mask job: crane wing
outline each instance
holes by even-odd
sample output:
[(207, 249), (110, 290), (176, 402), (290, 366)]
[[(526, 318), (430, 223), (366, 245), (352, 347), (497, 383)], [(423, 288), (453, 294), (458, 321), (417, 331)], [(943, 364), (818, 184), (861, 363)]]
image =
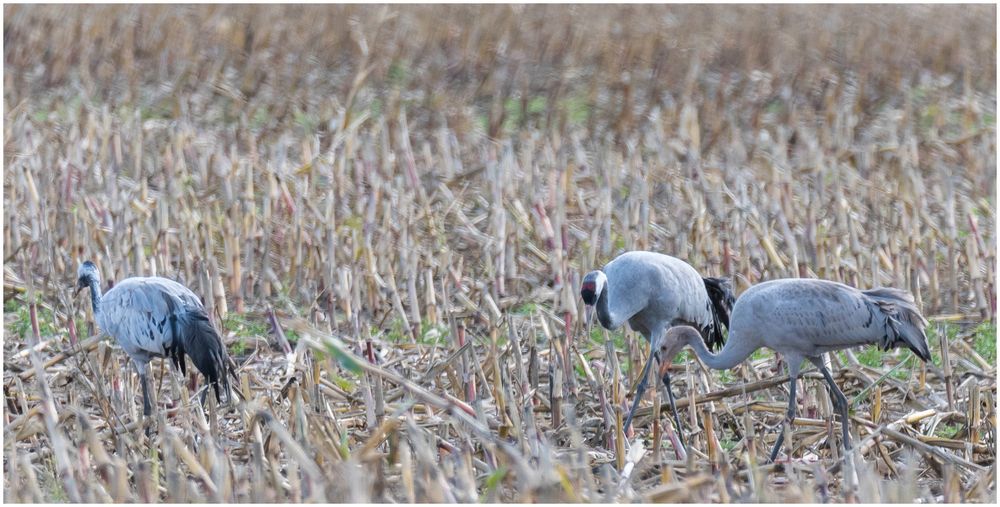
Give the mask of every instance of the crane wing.
[(121, 282), (105, 294), (101, 300), (100, 311), (96, 316), (98, 324), (105, 332), (114, 338), (130, 356), (162, 356), (175, 339), (171, 317), (184, 310), (190, 303), (171, 291), (153, 278), (129, 278)]
[(155, 277), (149, 277), (144, 279), (149, 283), (159, 286), (160, 288), (181, 300), (187, 307), (194, 309), (200, 309), (204, 310), (204, 305), (195, 293), (188, 288), (178, 282), (167, 278)]
[(885, 314), (876, 303), (855, 288), (835, 282), (820, 280), (790, 279), (767, 282), (750, 299), (753, 303), (755, 317), (760, 326), (758, 332), (768, 346), (777, 350), (784, 348), (797, 350), (808, 358), (829, 351), (870, 344), (883, 345), (891, 331)]
[[(707, 337), (715, 324), (715, 318), (704, 280), (692, 266), (677, 258), (653, 252), (633, 251), (621, 255), (608, 264), (604, 270), (609, 279), (610, 309), (615, 319), (628, 320), (634, 329), (646, 335), (658, 327), (682, 324), (687, 324), (697, 328)], [(721, 333), (718, 340), (706, 339), (706, 343), (722, 345)]]

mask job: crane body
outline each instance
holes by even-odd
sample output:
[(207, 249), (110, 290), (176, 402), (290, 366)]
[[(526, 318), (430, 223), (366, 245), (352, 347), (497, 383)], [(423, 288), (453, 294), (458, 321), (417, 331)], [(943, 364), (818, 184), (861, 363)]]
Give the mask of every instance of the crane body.
[[(696, 329), (685, 327), (672, 328), (666, 335), (659, 351), (664, 361), (668, 361), (688, 344), (706, 365), (714, 369), (729, 369), (743, 361), (759, 348), (766, 347), (784, 355), (790, 376), (789, 401), (786, 423), (795, 418), (796, 383), (803, 359), (815, 364), (828, 384), (834, 406), (842, 420), (844, 447), (850, 449), (846, 398), (821, 359), (823, 354), (856, 346), (874, 344), (885, 350), (898, 347), (907, 347), (923, 361), (931, 360), (924, 329), (928, 322), (921, 316), (910, 293), (895, 288), (878, 288), (864, 291), (833, 281), (810, 279), (782, 279), (761, 283), (750, 288), (738, 298), (732, 312), (727, 343), (720, 353), (714, 354), (704, 346)], [(770, 456), (771, 462), (775, 460), (785, 435), (781, 432)]]
[[(617, 329), (626, 322), (651, 343), (651, 353), (641, 373), (633, 405), (625, 422), (625, 428), (629, 427), (635, 411), (647, 385), (648, 371), (657, 350), (657, 342), (671, 326), (685, 325), (696, 328), (710, 348), (720, 348), (725, 340), (721, 326), (729, 323), (729, 313), (734, 300), (728, 280), (719, 278), (703, 278), (692, 266), (677, 258), (654, 252), (634, 251), (622, 254), (611, 261), (601, 270), (592, 271), (585, 276), (581, 285), (581, 296), (587, 307), (587, 322), (592, 321), (591, 313), (596, 312), (598, 320), (604, 328), (611, 330)], [(679, 420), (667, 379), (668, 394), (679, 429)]]
[(155, 357), (169, 357), (177, 368), (186, 373), (184, 355), (188, 356), (213, 387), (218, 401), (222, 401), (221, 391), (229, 392), (228, 374), (229, 370), (228, 357), (220, 336), (211, 323), (202, 303), (192, 291), (175, 281), (158, 277), (135, 277), (122, 280), (106, 293), (101, 293), (99, 272), (93, 262), (87, 261), (79, 267), (77, 289), (89, 288), (95, 319), (103, 332), (114, 338), (131, 359), (139, 374), (143, 390), (143, 416), (151, 415), (147, 370), (149, 362)]

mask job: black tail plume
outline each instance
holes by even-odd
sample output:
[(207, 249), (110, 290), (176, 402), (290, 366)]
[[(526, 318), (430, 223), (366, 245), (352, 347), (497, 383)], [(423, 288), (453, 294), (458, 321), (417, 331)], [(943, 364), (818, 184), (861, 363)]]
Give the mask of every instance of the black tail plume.
[(709, 349), (721, 348), (724, 344), (725, 339), (722, 333), (722, 329), (720, 323), (728, 329), (730, 322), (730, 316), (732, 308), (735, 302), (735, 297), (732, 291), (731, 281), (727, 278), (723, 278), (703, 277), (704, 284), (711, 303), (714, 322), (714, 328), (708, 344)]
[(886, 329), (881, 345), (884, 350), (904, 345), (916, 354), (923, 361), (930, 361), (931, 357), (924, 329), (928, 323), (920, 313), (911, 294), (898, 288), (880, 288), (861, 292), (868, 297), (870, 302), (886, 319), (885, 323)]
[(225, 391), (227, 401), (230, 395), (229, 373), (230, 362), (221, 338), (204, 311), (198, 310), (183, 313), (177, 316), (177, 328), (180, 339), (175, 345), (181, 349), (174, 351), (175, 363), (178, 358), (183, 365), (183, 354), (189, 356), (194, 364), (214, 388), (217, 400), (221, 403), (222, 399), (220, 391)]

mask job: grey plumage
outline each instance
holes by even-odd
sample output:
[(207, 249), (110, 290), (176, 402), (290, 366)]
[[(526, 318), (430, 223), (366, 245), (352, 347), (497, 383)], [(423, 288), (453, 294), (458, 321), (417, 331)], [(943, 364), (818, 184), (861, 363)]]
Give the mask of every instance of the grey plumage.
[[(699, 333), (690, 328), (674, 328), (668, 331), (661, 345), (660, 353), (668, 360), (676, 355), (684, 345), (690, 345), (705, 364), (714, 369), (733, 368), (760, 347), (767, 347), (785, 356), (791, 380), (788, 419), (793, 419), (795, 414), (795, 385), (803, 359), (807, 359), (817, 366), (828, 382), (835, 407), (841, 415), (845, 447), (850, 447), (847, 425), (847, 401), (822, 361), (822, 354), (855, 346), (876, 345), (886, 349), (906, 346), (925, 362), (931, 359), (924, 329), (928, 322), (921, 316), (910, 293), (895, 288), (880, 288), (864, 291), (833, 281), (809, 279), (784, 279), (765, 282), (751, 287), (737, 299), (732, 312), (728, 340), (721, 352), (713, 355), (701, 342)], [(772, 451), (771, 460), (775, 459), (783, 439), (783, 432)]]
[(677, 258), (653, 252), (634, 251), (622, 254), (607, 264), (603, 270), (589, 272), (584, 278), (580, 294), (587, 305), (594, 305), (601, 325), (610, 330), (616, 329), (626, 322), (648, 340), (659, 338), (666, 329), (675, 325), (687, 325), (697, 328), (713, 348), (725, 342), (721, 335), (715, 336), (716, 305), (710, 297), (708, 285), (720, 299), (721, 306), (732, 297), (728, 279), (702, 278), (692, 266)]
[(923, 330), (928, 324), (916, 307), (914, 298), (910, 293), (894, 288), (877, 288), (863, 292), (871, 301), (869, 305), (875, 304), (886, 317), (885, 325), (887, 329), (880, 343), (881, 349), (886, 350), (903, 345), (907, 346), (924, 361), (929, 361), (931, 357)]
[[(734, 300), (729, 280), (720, 278), (703, 278), (692, 266), (677, 258), (654, 252), (634, 251), (622, 254), (611, 261), (602, 270), (592, 271), (585, 276), (581, 288), (581, 296), (588, 308), (588, 314), (593, 307), (602, 326), (610, 330), (616, 329), (627, 321), (631, 327), (651, 342), (651, 350), (656, 350), (657, 342), (671, 326), (684, 325), (696, 328), (710, 348), (721, 347), (725, 341), (720, 324), (729, 322), (729, 310)], [(654, 354), (650, 355), (643, 369), (634, 404), (626, 420), (627, 428), (646, 387), (646, 379)]]
[(725, 356), (729, 350), (766, 346), (787, 356), (799, 356), (799, 360), (827, 352), (861, 345), (876, 344), (884, 349), (904, 345), (911, 349), (924, 361), (930, 358), (923, 329), (926, 322), (915, 307), (912, 296), (898, 289), (882, 288), (864, 291), (836, 282), (811, 279), (783, 279), (765, 282), (752, 287), (739, 297), (733, 309), (729, 338), (731, 347), (725, 347), (719, 356)]
[(158, 277), (135, 277), (122, 280), (105, 294), (101, 293), (99, 272), (93, 262), (87, 261), (80, 266), (78, 273), (78, 288), (89, 288), (96, 322), (101, 330), (115, 339), (132, 360), (142, 380), (144, 399), (144, 416), (152, 413), (149, 401), (147, 369), (149, 361), (156, 357), (169, 357), (176, 367), (186, 373), (184, 357), (186, 354), (214, 388), (217, 400), (222, 401), (221, 393), (229, 394), (228, 371), (228, 358), (220, 336), (210, 322), (204, 306), (193, 292), (175, 281)]

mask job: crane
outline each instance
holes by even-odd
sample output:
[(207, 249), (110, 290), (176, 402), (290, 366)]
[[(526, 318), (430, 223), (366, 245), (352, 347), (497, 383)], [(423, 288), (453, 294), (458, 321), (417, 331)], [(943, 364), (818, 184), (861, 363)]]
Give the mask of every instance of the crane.
[[(650, 355), (643, 368), (633, 404), (623, 427), (628, 428), (647, 386), (647, 376), (660, 338), (671, 326), (684, 325), (695, 327), (709, 348), (720, 348), (725, 341), (721, 325), (729, 326), (729, 313), (734, 300), (729, 280), (722, 278), (704, 278), (689, 264), (672, 256), (646, 251), (632, 251), (621, 254), (611, 261), (601, 270), (592, 271), (585, 276), (581, 285), (581, 296), (586, 306), (585, 319), (589, 326), (595, 309), (598, 320), (604, 329), (615, 330), (626, 322), (650, 342)], [(679, 432), (680, 424), (668, 375), (665, 380), (669, 400)]]
[[(227, 373), (231, 373), (228, 356), (219, 335), (211, 323), (202, 303), (190, 289), (172, 280), (159, 277), (135, 277), (124, 279), (102, 296), (99, 271), (93, 262), (85, 261), (78, 269), (77, 294), (81, 289), (89, 288), (95, 319), (102, 331), (114, 338), (129, 356), (137, 369), (143, 388), (143, 416), (151, 415), (147, 370), (150, 360), (155, 357), (169, 357), (182, 374), (186, 374), (184, 356), (188, 356), (213, 387), (218, 401), (222, 402), (220, 391), (225, 391), (227, 400), (230, 394)], [(201, 396), (203, 403), (208, 390)]]
[[(827, 382), (833, 403), (841, 419), (845, 451), (851, 449), (848, 427), (848, 401), (822, 360), (823, 353), (864, 345), (875, 344), (886, 350), (906, 346), (925, 362), (931, 358), (924, 330), (927, 323), (916, 307), (913, 296), (905, 291), (893, 288), (879, 288), (863, 291), (837, 282), (813, 279), (779, 279), (755, 285), (741, 295), (733, 308), (727, 343), (720, 353), (712, 353), (705, 347), (697, 330), (689, 327), (674, 327), (667, 332), (658, 349), (662, 362), (668, 362), (686, 345), (690, 346), (704, 363), (712, 369), (729, 369), (743, 361), (759, 348), (768, 347), (786, 358), (790, 381), (788, 410), (784, 424), (790, 423), (796, 415), (796, 384), (803, 359), (807, 359), (816, 366)], [(774, 462), (784, 439), (783, 430), (779, 435), (770, 455), (770, 462)]]

